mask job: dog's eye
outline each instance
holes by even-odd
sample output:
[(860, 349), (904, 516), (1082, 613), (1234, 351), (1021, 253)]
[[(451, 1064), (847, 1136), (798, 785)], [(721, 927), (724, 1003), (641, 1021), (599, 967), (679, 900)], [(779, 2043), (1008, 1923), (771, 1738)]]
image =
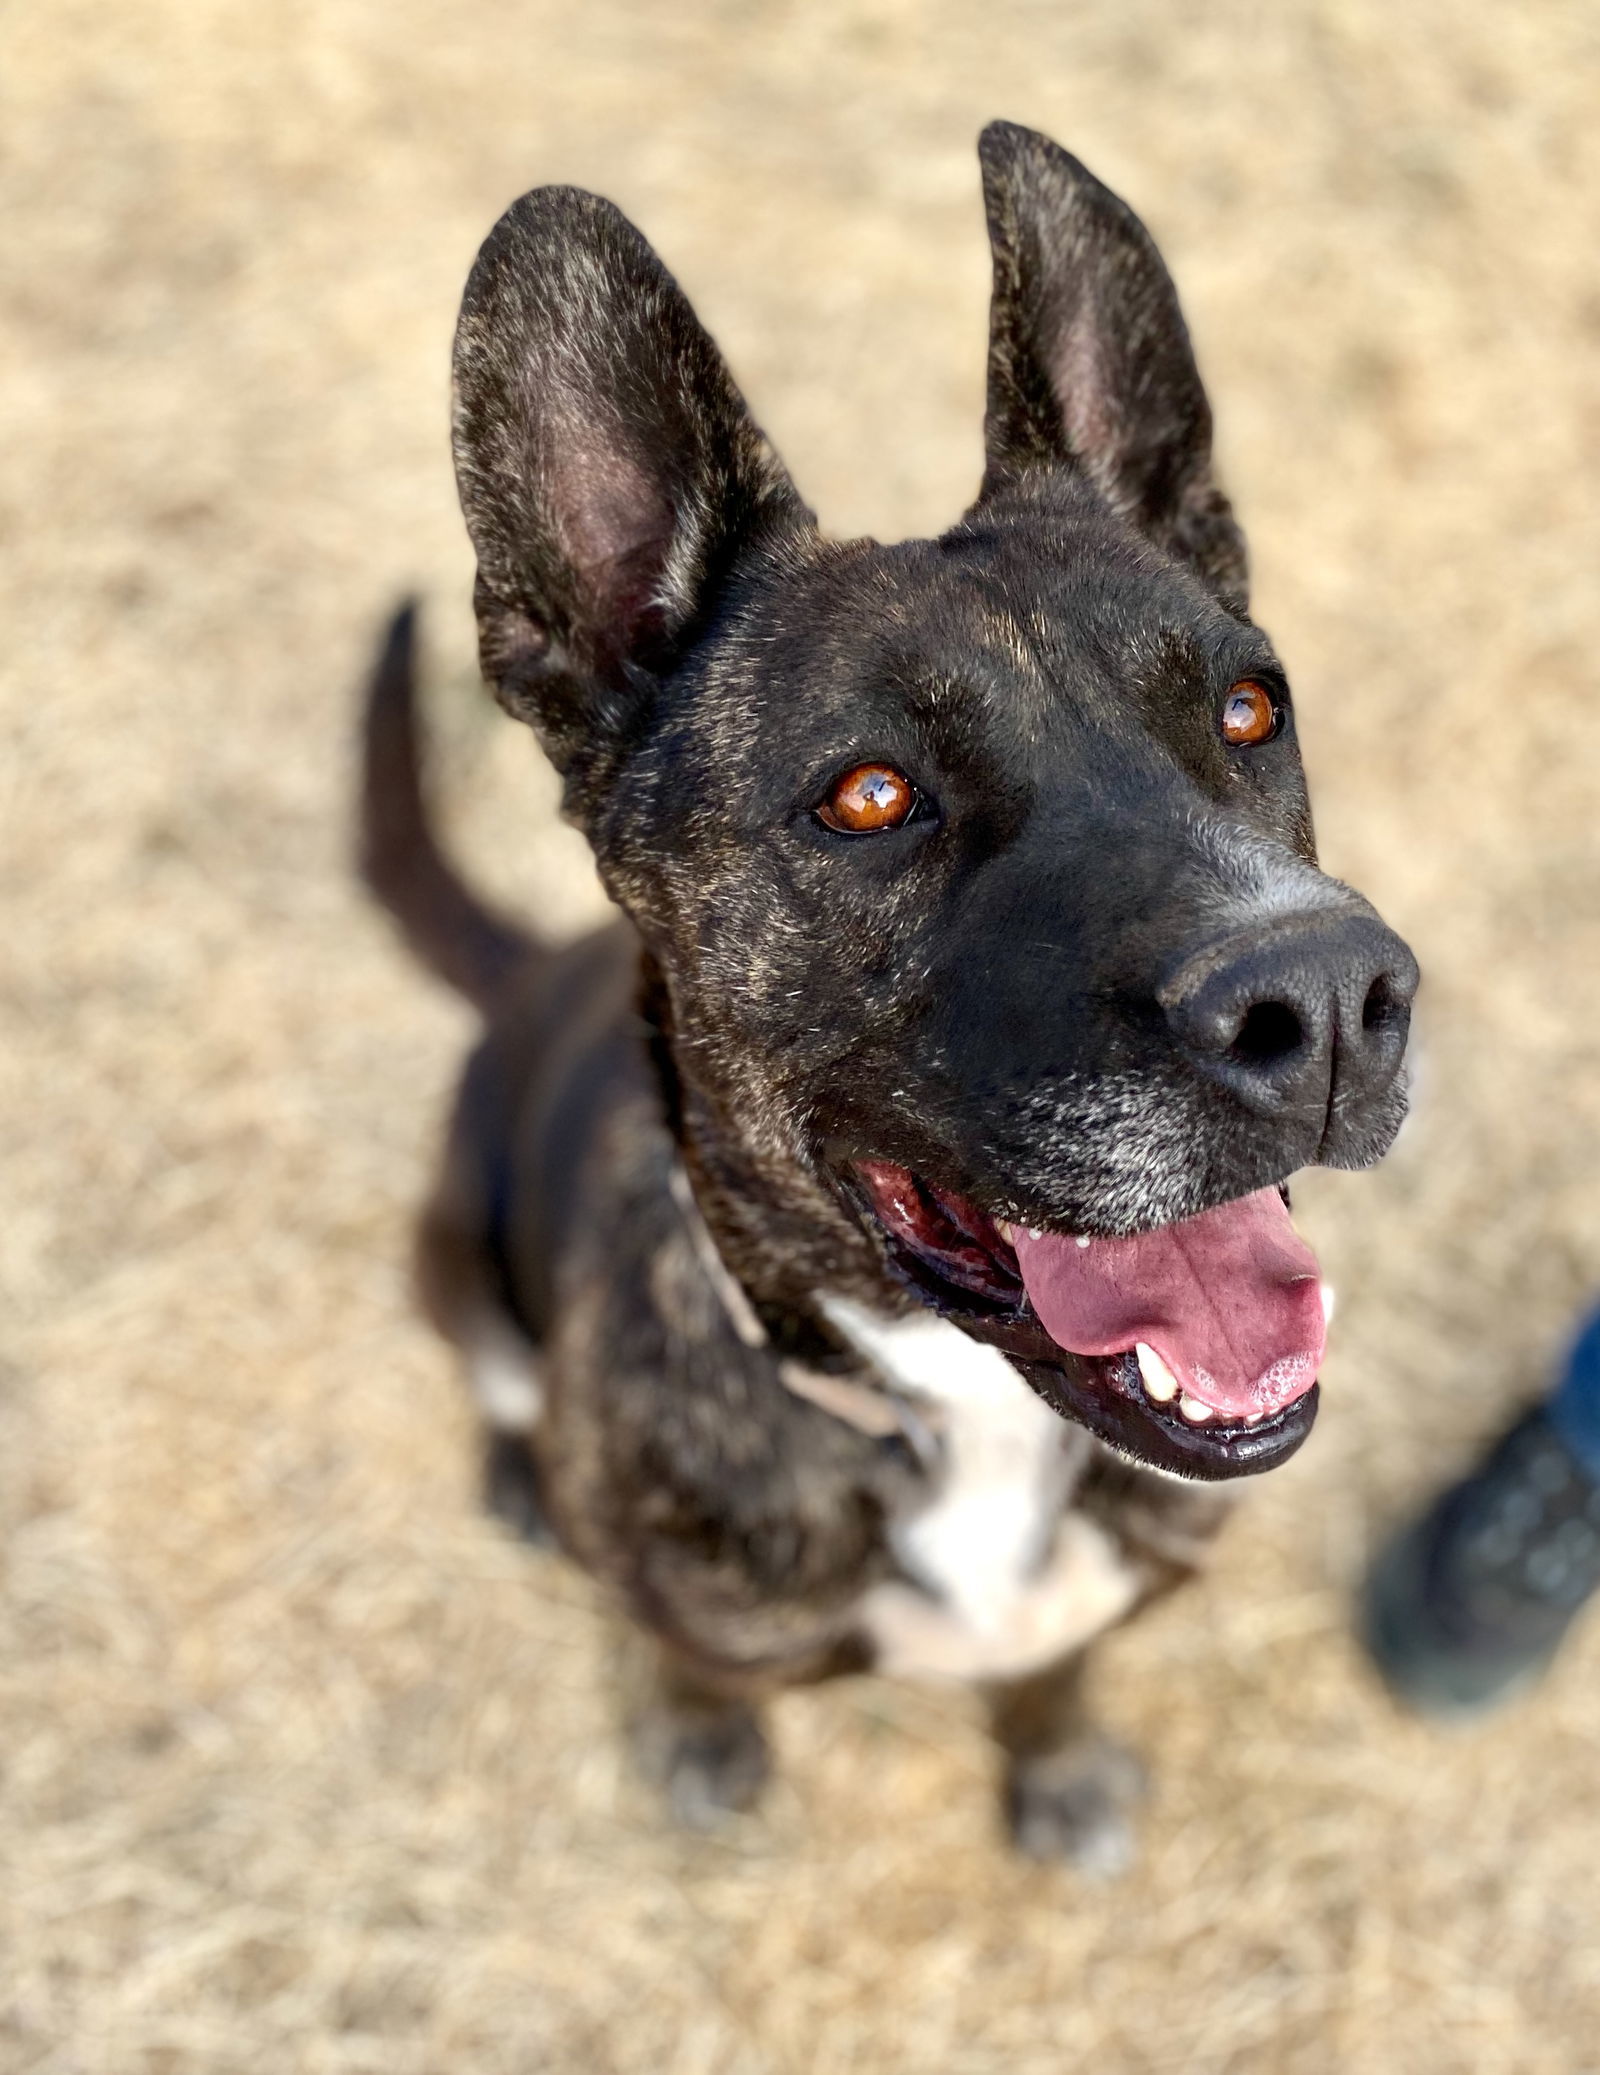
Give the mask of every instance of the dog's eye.
[(1223, 705), (1221, 719), (1221, 732), (1226, 743), (1235, 747), (1254, 747), (1271, 740), (1281, 726), (1281, 709), (1268, 690), (1256, 680), (1243, 680), (1232, 686)]
[(903, 774), (887, 764), (868, 763), (853, 768), (838, 779), (816, 812), (829, 828), (853, 834), (874, 833), (898, 827), (907, 820), (917, 802), (917, 791)]

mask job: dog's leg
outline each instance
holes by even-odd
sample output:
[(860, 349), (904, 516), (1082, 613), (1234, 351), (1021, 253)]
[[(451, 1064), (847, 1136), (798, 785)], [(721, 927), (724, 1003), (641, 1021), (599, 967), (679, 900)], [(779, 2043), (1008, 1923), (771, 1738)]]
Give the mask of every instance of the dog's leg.
[(1107, 1879), (1127, 1870), (1135, 1854), (1132, 1812), (1144, 1790), (1145, 1772), (1134, 1754), (1093, 1727), (1083, 1705), (1085, 1654), (1080, 1652), (1030, 1679), (989, 1689), (992, 1729), (1005, 1757), (1004, 1808), (1014, 1844), (1029, 1858), (1066, 1861), (1088, 1875)]
[(687, 1827), (710, 1830), (728, 1816), (751, 1809), (759, 1797), (770, 1770), (767, 1741), (750, 1698), (721, 1687), (665, 1645), (657, 1651), (653, 1684), (633, 1723), (634, 1748), (643, 1774), (664, 1792), (673, 1815)]
[(535, 1548), (552, 1549), (557, 1546), (544, 1503), (538, 1462), (528, 1441), (522, 1434), (508, 1433), (487, 1425), (482, 1432), (482, 1488), (484, 1508), (522, 1541)]
[(415, 1265), (419, 1294), (436, 1328), (459, 1350), (468, 1387), (482, 1421), (482, 1492), (486, 1509), (531, 1546), (555, 1546), (542, 1496), (534, 1439), (545, 1403), (538, 1349), (524, 1329), (508, 1315), (492, 1271), (491, 1211), (482, 1155), (471, 1134), (486, 1103), (481, 1093), (473, 1100), (484, 1073), (480, 1051), (460, 1094), (444, 1169), (419, 1225)]
[(555, 1547), (555, 1539), (547, 1519), (533, 1439), (543, 1407), (543, 1391), (536, 1352), (523, 1334), (507, 1321), (484, 1310), (463, 1333), (466, 1379), (483, 1421), (483, 1491), (486, 1510), (534, 1547)]

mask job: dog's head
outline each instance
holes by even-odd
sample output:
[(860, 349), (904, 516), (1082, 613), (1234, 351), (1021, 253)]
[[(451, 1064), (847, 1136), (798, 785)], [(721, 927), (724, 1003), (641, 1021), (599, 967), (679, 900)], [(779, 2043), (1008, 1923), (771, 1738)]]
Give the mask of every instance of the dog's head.
[(1324, 1329), (1314, 1260), (1289, 1225), (1280, 1185), (1303, 1164), (1369, 1164), (1397, 1132), (1414, 961), (1363, 900), (1318, 870), (1288, 687), (1270, 642), (1247, 616), (1244, 542), (1211, 472), (1211, 418), (1170, 278), (1138, 219), (1073, 159), (1036, 134), (997, 123), (980, 143), (994, 265), (984, 483), (972, 510), (937, 541), (828, 543), (751, 419), (714, 346), (648, 245), (609, 204), (571, 189), (541, 189), (513, 205), (488, 238), (469, 281), (456, 346), (456, 454), (463, 503), (480, 562), (476, 596), (484, 667), (507, 709), (531, 721), (566, 780), (566, 804), (660, 965), (682, 1068), (743, 1132), (819, 1176), (873, 1236), (886, 1274), (1014, 1357), (1049, 1400), (1143, 1461), (1217, 1477), (1281, 1461), (1309, 1428)]

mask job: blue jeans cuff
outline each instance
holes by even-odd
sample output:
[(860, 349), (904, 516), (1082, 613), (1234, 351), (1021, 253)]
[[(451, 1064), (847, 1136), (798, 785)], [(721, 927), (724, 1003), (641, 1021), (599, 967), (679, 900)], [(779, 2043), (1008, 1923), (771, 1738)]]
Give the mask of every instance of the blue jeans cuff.
[(1546, 1405), (1546, 1418), (1565, 1446), (1596, 1482), (1600, 1484), (1600, 1308), (1587, 1319), (1573, 1346), (1560, 1381)]

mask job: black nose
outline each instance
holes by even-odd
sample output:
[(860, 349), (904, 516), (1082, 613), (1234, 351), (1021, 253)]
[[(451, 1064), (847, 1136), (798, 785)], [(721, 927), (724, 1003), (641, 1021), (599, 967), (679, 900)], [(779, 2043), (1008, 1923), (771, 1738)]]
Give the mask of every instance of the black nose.
[(1171, 1030), (1190, 1062), (1258, 1115), (1322, 1123), (1323, 1157), (1336, 1157), (1394, 1103), (1419, 974), (1407, 946), (1370, 911), (1340, 909), (1285, 916), (1213, 942), (1187, 957), (1156, 991)]

